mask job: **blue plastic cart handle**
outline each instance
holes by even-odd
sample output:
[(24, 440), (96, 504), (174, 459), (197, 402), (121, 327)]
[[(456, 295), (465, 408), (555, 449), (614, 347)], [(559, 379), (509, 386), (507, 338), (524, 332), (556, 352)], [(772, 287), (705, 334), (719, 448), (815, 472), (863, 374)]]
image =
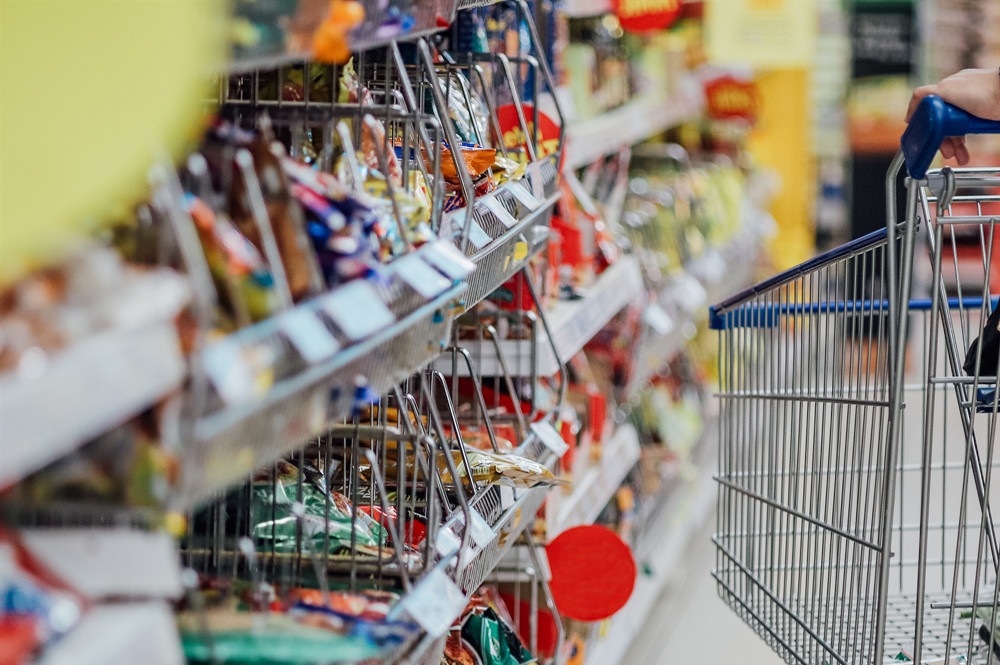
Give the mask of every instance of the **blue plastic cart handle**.
[(987, 120), (973, 115), (943, 101), (940, 97), (932, 95), (923, 99), (917, 108), (901, 138), (901, 146), (908, 174), (913, 178), (923, 179), (938, 149), (945, 138), (951, 136), (963, 136), (967, 134), (987, 134), (1000, 133), (1000, 121)]

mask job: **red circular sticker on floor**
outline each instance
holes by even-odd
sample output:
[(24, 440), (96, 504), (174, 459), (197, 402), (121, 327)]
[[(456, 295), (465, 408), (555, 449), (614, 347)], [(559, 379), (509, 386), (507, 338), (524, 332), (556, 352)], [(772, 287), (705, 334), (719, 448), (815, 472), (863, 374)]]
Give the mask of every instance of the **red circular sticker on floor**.
[(545, 547), (552, 575), (550, 586), (555, 604), (563, 616), (581, 621), (599, 621), (611, 616), (625, 605), (635, 586), (637, 567), (631, 550), (620, 537), (607, 527), (596, 525), (572, 527), (557, 537)]

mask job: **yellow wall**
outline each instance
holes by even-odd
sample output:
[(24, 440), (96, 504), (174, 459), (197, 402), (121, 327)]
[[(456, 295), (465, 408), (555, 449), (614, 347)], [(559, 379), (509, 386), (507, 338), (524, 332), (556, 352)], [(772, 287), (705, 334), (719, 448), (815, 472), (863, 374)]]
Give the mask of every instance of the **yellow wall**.
[(814, 206), (815, 176), (811, 145), (810, 77), (807, 68), (759, 70), (755, 76), (760, 96), (760, 110), (757, 124), (751, 134), (748, 147), (758, 163), (775, 171), (781, 176), (782, 186), (770, 209), (779, 228), (771, 247), (776, 270), (787, 268), (814, 256)]

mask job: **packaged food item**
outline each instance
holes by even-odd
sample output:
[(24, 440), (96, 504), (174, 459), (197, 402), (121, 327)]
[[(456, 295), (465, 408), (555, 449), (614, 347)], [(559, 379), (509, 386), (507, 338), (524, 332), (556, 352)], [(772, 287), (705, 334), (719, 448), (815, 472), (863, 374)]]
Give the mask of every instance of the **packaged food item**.
[[(279, 154), (275, 152), (275, 138), (263, 127), (248, 146), (253, 158), (255, 172), (265, 203), (267, 220), (262, 220), (270, 224), (293, 299), (298, 301), (310, 294), (313, 283), (311, 270), (313, 257), (304, 232), (304, 221), (290, 189)], [(229, 198), (232, 218), (259, 250), (263, 249), (246, 189), (248, 185), (242, 178), (236, 178)]]
[(536, 663), (535, 659), (521, 643), (515, 631), (498, 617), (492, 608), (487, 607), (481, 611), (475, 611), (467, 617), (462, 629), (462, 635), (481, 658), (483, 665), (526, 665)]
[(264, 319), (276, 312), (278, 304), (272, 273), (258, 250), (224, 214), (215, 212), (207, 203), (192, 195), (185, 195), (185, 203), (197, 230), (226, 317), (231, 323), (222, 322), (222, 328), (237, 327)]
[[(300, 479), (300, 470), (285, 461), (278, 465), (277, 473), (259, 475), (253, 483), (251, 514), (254, 525), (252, 535), (266, 550), (284, 553), (297, 553), (299, 549), (299, 538), (308, 539), (312, 552), (327, 552), (334, 554), (351, 549), (352, 535), (356, 546), (379, 549), (386, 542), (384, 529), (373, 519), (355, 508), (344, 494), (325, 488), (318, 474), (308, 474)], [(304, 513), (300, 518), (293, 510), (296, 501), (292, 498), (300, 491)]]
[[(357, 147), (365, 165), (371, 170), (382, 171), (378, 150), (385, 153), (388, 173), (383, 175), (391, 178), (397, 187), (402, 186), (402, 171), (395, 153), (390, 147), (384, 125), (376, 118), (373, 124), (365, 123), (361, 129), (361, 144)], [(374, 103), (370, 93), (361, 83), (354, 68), (353, 59), (343, 66), (339, 87), (338, 102), (370, 106)]]
[(453, 629), (446, 638), (445, 646), (441, 661), (442, 665), (482, 665), (482, 661), (476, 653), (474, 647), (467, 641), (462, 638), (461, 631)]

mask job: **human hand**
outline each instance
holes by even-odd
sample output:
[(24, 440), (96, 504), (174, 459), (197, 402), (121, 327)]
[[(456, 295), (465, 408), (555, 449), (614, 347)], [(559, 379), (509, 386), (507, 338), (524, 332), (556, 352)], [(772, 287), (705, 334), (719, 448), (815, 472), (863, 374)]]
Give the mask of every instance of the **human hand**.
[[(937, 84), (918, 87), (914, 91), (910, 101), (906, 117), (907, 124), (921, 100), (928, 95), (937, 95), (946, 102), (962, 109), (973, 115), (990, 120), (1000, 120), (1000, 73), (995, 69), (965, 69), (942, 80)], [(963, 136), (945, 138), (940, 148), (942, 155), (946, 158), (955, 158), (960, 165), (968, 164), (970, 156)]]

